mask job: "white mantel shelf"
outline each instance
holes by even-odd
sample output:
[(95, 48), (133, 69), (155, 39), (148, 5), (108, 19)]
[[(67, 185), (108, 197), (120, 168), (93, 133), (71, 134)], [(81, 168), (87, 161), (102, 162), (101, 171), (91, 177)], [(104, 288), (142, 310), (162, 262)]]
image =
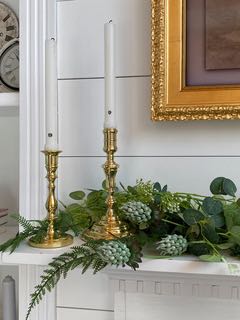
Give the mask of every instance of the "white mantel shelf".
[[(199, 261), (195, 256), (182, 256), (171, 259), (153, 259), (143, 258), (143, 262), (140, 264), (140, 268), (135, 272), (128, 267), (122, 268), (113, 268), (109, 267), (106, 271), (114, 277), (114, 275), (123, 273), (126, 276), (134, 274), (139, 277), (148, 275), (150, 277), (156, 276), (157, 273), (169, 273), (178, 275), (183, 274), (188, 274), (189, 276), (204, 275), (209, 275), (239, 277), (240, 271), (240, 260), (228, 258), (228, 262), (236, 266), (236, 274), (231, 274), (229, 267), (226, 263), (210, 263)], [(43, 266), (48, 264), (52, 259), (69, 250), (73, 246), (77, 246), (83, 243), (80, 239), (76, 238), (75, 237), (74, 242), (71, 246), (59, 249), (38, 249), (30, 247), (27, 242), (23, 242), (17, 249), (16, 251), (11, 254), (8, 252), (1, 253), (1, 263), (11, 265), (9, 264)], [(10, 227), (6, 233), (0, 235), (1, 242), (5, 241), (16, 234), (16, 227)]]
[(0, 93), (0, 108), (13, 107), (18, 107), (19, 103), (19, 93), (17, 92), (12, 92), (8, 93)]

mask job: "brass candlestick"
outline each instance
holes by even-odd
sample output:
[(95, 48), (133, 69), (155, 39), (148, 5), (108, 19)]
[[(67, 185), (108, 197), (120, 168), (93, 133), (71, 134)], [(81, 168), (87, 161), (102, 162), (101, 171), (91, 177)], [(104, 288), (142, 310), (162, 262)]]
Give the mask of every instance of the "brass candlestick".
[(94, 224), (92, 228), (84, 233), (83, 237), (96, 240), (108, 240), (125, 237), (129, 235), (127, 225), (120, 221), (114, 212), (113, 206), (115, 202), (114, 200), (115, 180), (118, 168), (119, 167), (114, 160), (114, 154), (117, 150), (117, 129), (113, 128), (104, 129), (104, 150), (107, 154), (107, 158), (106, 162), (103, 166), (106, 176), (107, 187), (108, 191), (107, 204), (107, 212), (105, 216), (98, 223)]
[(56, 173), (58, 166), (58, 158), (61, 151), (42, 151), (45, 155), (45, 164), (47, 172), (48, 186), (48, 196), (46, 204), (46, 208), (48, 213), (48, 220), (49, 222), (47, 235), (43, 242), (39, 243), (34, 242), (31, 237), (29, 241), (30, 246), (38, 248), (43, 248), (48, 249), (55, 248), (59, 248), (67, 246), (73, 243), (73, 237), (67, 234), (61, 235), (56, 235), (54, 228), (54, 221), (56, 217), (56, 212), (58, 204), (55, 194), (55, 181), (57, 177)]

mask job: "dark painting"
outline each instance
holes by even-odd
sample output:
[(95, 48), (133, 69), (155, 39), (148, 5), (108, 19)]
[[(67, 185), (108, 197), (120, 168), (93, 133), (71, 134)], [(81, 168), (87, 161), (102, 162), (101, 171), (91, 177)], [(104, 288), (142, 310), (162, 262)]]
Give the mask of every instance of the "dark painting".
[(240, 0), (205, 0), (206, 37), (206, 70), (231, 69), (236, 69), (240, 68)]

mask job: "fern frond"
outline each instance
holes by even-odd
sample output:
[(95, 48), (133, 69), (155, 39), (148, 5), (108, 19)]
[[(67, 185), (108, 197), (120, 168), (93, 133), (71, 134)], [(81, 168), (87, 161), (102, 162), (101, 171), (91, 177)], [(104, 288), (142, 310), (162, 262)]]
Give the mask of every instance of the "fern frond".
[(11, 253), (16, 250), (16, 249), (21, 243), (23, 241), (33, 234), (30, 232), (22, 232), (18, 234), (14, 237), (15, 238), (10, 239), (4, 243), (0, 245), (0, 252), (4, 252), (8, 249), (10, 249), (10, 253)]
[(35, 287), (35, 292), (31, 296), (31, 301), (27, 311), (26, 320), (28, 319), (32, 310), (42, 299), (46, 292), (46, 290), (50, 292), (56, 285), (61, 277), (66, 277), (68, 272), (78, 266), (83, 266), (87, 269), (95, 260), (99, 260), (99, 257), (95, 251), (91, 248), (89, 248), (87, 243), (86, 243), (79, 247), (71, 248), (71, 252), (65, 253), (53, 259), (53, 261), (48, 265), (49, 269), (44, 270), (42, 275), (40, 284)]
[(20, 226), (22, 226), (24, 230), (22, 231), (25, 232), (33, 232), (35, 231), (35, 227), (32, 225), (30, 221), (29, 221), (24, 217), (20, 215), (12, 215), (13, 218), (18, 222)]

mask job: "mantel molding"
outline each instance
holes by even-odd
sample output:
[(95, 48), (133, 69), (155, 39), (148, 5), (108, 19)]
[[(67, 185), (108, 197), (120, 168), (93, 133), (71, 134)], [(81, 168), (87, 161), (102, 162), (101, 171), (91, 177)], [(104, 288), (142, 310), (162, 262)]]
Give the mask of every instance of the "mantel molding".
[[(56, 34), (56, 0), (20, 0), (20, 66), (21, 64), (20, 79), (21, 86), (20, 95), (20, 192), (19, 196), (20, 200), (19, 206), (21, 215), (29, 219), (40, 219), (46, 216), (45, 204), (46, 198), (46, 187), (44, 161), (44, 156), (40, 153), (44, 146), (45, 134), (45, 95), (45, 39), (50, 36), (55, 38)], [(38, 266), (22, 265), (19, 268), (19, 276), (20, 280), (19, 287), (19, 320), (25, 319), (29, 299), (34, 286), (38, 283), (42, 268)], [(38, 320), (56, 320), (56, 306), (55, 291), (53, 294), (48, 296), (32, 314), (31, 319)]]

